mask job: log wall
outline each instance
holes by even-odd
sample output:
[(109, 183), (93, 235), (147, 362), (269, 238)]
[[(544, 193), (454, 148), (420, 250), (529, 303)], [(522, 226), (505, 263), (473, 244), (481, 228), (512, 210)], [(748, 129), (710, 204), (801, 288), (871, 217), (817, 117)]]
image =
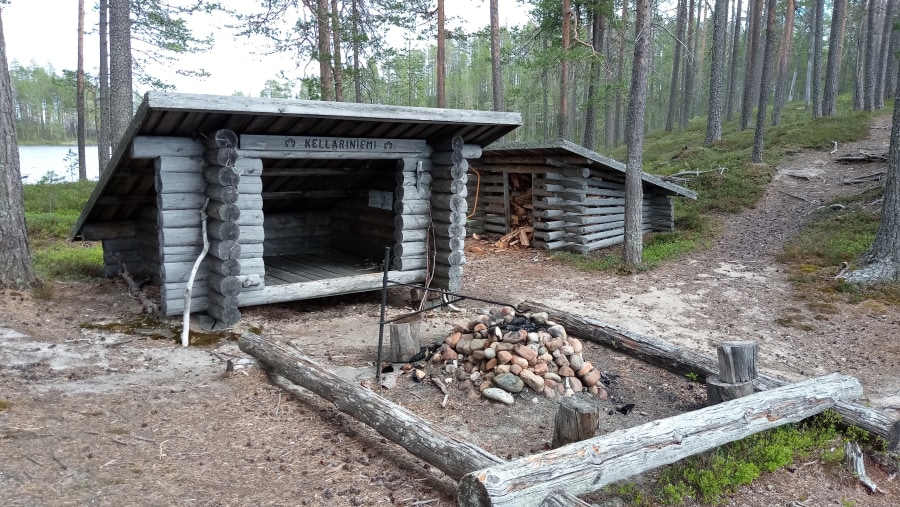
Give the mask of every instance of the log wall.
[[(466, 158), (479, 158), (481, 153), (481, 147), (470, 145), (465, 145), (462, 137), (456, 136), (443, 142), (435, 143), (432, 158), (432, 191), (430, 200), (432, 225), (435, 238), (445, 238), (445, 240), (430, 243), (433, 249), (433, 269), (430, 283), (431, 287), (447, 289), (452, 292), (457, 292), (461, 289), (463, 267), (465, 263), (464, 244), (468, 206), (466, 198), (469, 167)], [(432, 259), (430, 250), (428, 260)]]
[(433, 194), (433, 166), (431, 160), (424, 158), (404, 158), (398, 160), (396, 172), (394, 191), (395, 195), (392, 224), (393, 270), (406, 271), (424, 269), (428, 266), (428, 226), (431, 220), (432, 209), (430, 200)]

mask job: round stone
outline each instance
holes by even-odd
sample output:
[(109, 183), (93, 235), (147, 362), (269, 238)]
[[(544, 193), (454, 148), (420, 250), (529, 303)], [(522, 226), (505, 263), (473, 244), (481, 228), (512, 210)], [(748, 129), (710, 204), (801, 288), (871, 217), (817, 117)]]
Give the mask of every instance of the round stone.
[(518, 393), (522, 391), (524, 387), (524, 383), (521, 378), (511, 373), (504, 373), (496, 376), (493, 380), (494, 384), (505, 391), (512, 393)]
[(511, 405), (514, 404), (515, 401), (512, 395), (508, 392), (502, 389), (498, 388), (488, 388), (483, 390), (481, 394), (486, 398), (503, 403)]

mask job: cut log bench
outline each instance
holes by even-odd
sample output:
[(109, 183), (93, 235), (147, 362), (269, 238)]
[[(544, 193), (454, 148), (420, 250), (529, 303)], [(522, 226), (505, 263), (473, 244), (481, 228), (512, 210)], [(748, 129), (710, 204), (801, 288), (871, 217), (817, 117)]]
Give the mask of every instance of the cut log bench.
[(799, 421), (833, 407), (839, 400), (850, 401), (862, 395), (862, 387), (853, 377), (834, 374), (780, 387), (677, 416), (614, 432), (513, 461), (507, 462), (473, 444), (465, 442), (422, 418), (368, 390), (345, 381), (303, 356), (248, 332), (238, 342), (241, 350), (257, 358), (270, 370), (332, 402), (338, 409), (375, 429), (380, 434), (460, 482), (458, 500), (459, 506), (586, 506), (575, 495), (591, 493), (611, 483), (770, 428)]

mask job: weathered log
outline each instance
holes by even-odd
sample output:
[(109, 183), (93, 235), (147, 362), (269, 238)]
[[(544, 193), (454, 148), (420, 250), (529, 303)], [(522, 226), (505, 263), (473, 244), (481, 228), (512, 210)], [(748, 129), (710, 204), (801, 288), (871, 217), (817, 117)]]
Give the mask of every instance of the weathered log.
[(208, 207), (207, 214), (213, 219), (223, 222), (237, 222), (241, 216), (241, 209), (235, 204), (230, 204), (217, 201), (211, 201)]
[(425, 215), (430, 211), (431, 205), (430, 200), (399, 200), (399, 199), (394, 202), (393, 210), (398, 215), (408, 214), (413, 215)]
[(556, 491), (545, 499), (540, 505), (540, 507), (595, 507), (594, 505), (581, 500), (575, 496), (563, 491)]
[(592, 396), (575, 395), (563, 398), (560, 402), (554, 421), (554, 432), (550, 448), (556, 448), (593, 437), (598, 426), (601, 407)]
[(427, 258), (423, 256), (421, 257), (395, 257), (392, 267), (393, 270), (401, 271), (418, 270), (424, 270), (427, 266)]
[(237, 307), (223, 307), (213, 304), (209, 304), (206, 311), (210, 316), (214, 318), (227, 328), (232, 327), (238, 323), (241, 319), (241, 313)]
[(136, 159), (153, 159), (159, 157), (189, 157), (202, 155), (205, 149), (202, 143), (193, 140), (188, 137), (136, 136), (132, 144), (130, 154), (131, 158)]
[(467, 209), (467, 203), (464, 196), (456, 194), (450, 194), (436, 193), (432, 195), (430, 202), (432, 206), (437, 209), (444, 210), (448, 210), (454, 212), (460, 212), (464, 213)]
[(221, 308), (235, 307), (235, 308), (239, 306), (239, 296), (225, 296), (215, 291), (207, 291), (206, 296), (208, 305), (206, 308), (213, 305), (217, 306)]
[(230, 221), (210, 220), (208, 224), (208, 234), (210, 238), (224, 241), (225, 240), (238, 240), (241, 234), (241, 228), (234, 222)]
[(424, 242), (407, 242), (403, 243), (396, 243), (394, 249), (394, 254), (399, 257), (420, 257), (425, 255), (426, 251), (426, 246)]
[(406, 242), (425, 241), (428, 236), (426, 229), (401, 230), (395, 229), (393, 235), (394, 240), (398, 242)]
[(242, 285), (239, 279), (235, 276), (229, 276), (225, 277), (211, 272), (207, 279), (207, 286), (225, 296), (237, 296), (241, 294)]
[[(564, 326), (569, 334), (602, 344), (631, 355), (646, 362), (651, 363), (682, 375), (691, 374), (707, 377), (718, 374), (718, 360), (675, 345), (659, 338), (632, 332), (598, 320), (573, 314), (532, 301), (525, 301), (519, 305), (519, 311), (546, 312), (551, 315), (554, 321)], [(884, 413), (853, 402), (840, 401), (834, 406), (835, 411), (842, 416), (845, 424), (857, 426), (886, 440), (890, 450), (900, 450), (900, 419), (891, 417)], [(760, 373), (753, 383), (757, 391), (770, 389), (788, 384), (787, 380)]]
[(204, 159), (210, 166), (218, 166), (233, 167), (238, 159), (238, 151), (233, 148), (212, 148), (206, 150), (204, 153)]
[(81, 238), (86, 241), (91, 241), (102, 240), (112, 238), (134, 238), (137, 234), (137, 223), (131, 219), (126, 221), (106, 222), (98, 222), (88, 223), (83, 226), (81, 230)]
[(196, 172), (192, 173), (187, 172), (181, 173), (167, 173), (157, 172), (155, 176), (154, 183), (155, 190), (160, 194), (179, 193), (201, 192), (205, 189), (206, 183), (202, 175)]
[[(468, 192), (467, 182), (465, 178), (458, 178), (454, 179), (434, 179), (431, 183), (431, 191), (437, 193), (448, 193), (466, 196)], [(474, 191), (470, 194), (474, 199)]]
[(719, 375), (711, 375), (705, 378), (707, 394), (707, 405), (713, 405), (747, 396), (754, 392), (753, 382), (749, 381), (733, 383), (722, 382)]
[(572, 495), (591, 493), (609, 484), (771, 428), (800, 421), (834, 406), (836, 400), (857, 399), (862, 393), (861, 383), (853, 377), (831, 374), (778, 388), (672, 417), (621, 430), (467, 474), (459, 483), (459, 506), (517, 506), (538, 504), (554, 491), (561, 489)]
[(395, 228), (398, 230), (412, 230), (425, 229), (431, 225), (431, 219), (426, 215), (400, 215), (395, 217), (394, 222)]
[(218, 240), (212, 240), (210, 243), (209, 254), (214, 257), (224, 260), (231, 259), (237, 259), (241, 258), (242, 250), (242, 246), (238, 242), (231, 240), (220, 241)]
[(203, 171), (203, 179), (209, 184), (224, 186), (238, 186), (241, 182), (242, 178), (238, 171), (232, 166), (206, 166)]
[(398, 172), (396, 178), (396, 182), (398, 186), (408, 186), (426, 189), (430, 188), (433, 176), (428, 172), (422, 172), (420, 173), (408, 171)]
[(720, 382), (733, 384), (751, 382), (757, 377), (757, 366), (758, 344), (752, 341), (728, 341), (720, 344), (717, 349)]
[(434, 165), (431, 172), (433, 178), (450, 179), (458, 179), (465, 181), (469, 169), (469, 165), (464, 159), (461, 162), (450, 165)]
[(233, 204), (237, 202), (239, 195), (237, 187), (231, 186), (208, 185), (205, 190), (205, 196), (215, 201), (220, 201), (224, 203)]
[(413, 337), (409, 323), (402, 323), (398, 324), (389, 324), (390, 362), (399, 363), (408, 361), (419, 352), (419, 346), (417, 340)]
[(503, 462), (500, 458), (476, 446), (463, 441), (408, 410), (385, 399), (372, 392), (345, 381), (304, 356), (288, 350), (255, 334), (247, 333), (240, 337), (238, 344), (242, 351), (255, 357), (279, 374), (331, 402), (340, 410), (373, 428), (384, 437), (400, 445), (412, 454), (457, 480), (468, 473)]
[(236, 259), (221, 260), (219, 259), (212, 258), (208, 259), (206, 263), (210, 270), (211, 271), (223, 276), (236, 276), (241, 274), (241, 262)]
[(238, 148), (238, 136), (234, 131), (227, 129), (219, 129), (205, 135), (206, 142), (205, 143), (208, 148)]

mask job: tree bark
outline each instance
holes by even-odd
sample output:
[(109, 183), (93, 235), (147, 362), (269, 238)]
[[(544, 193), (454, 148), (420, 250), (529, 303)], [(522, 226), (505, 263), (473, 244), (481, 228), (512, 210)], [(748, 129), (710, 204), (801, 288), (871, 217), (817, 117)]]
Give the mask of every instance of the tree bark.
[(829, 52), (827, 61), (822, 109), (823, 116), (830, 116), (836, 114), (836, 98), (838, 91), (846, 18), (847, 0), (835, 0), (829, 41)]
[(854, 102), (854, 110), (863, 110), (865, 103), (864, 97), (865, 93), (865, 61), (867, 25), (866, 21), (867, 9), (871, 7), (872, 0), (861, 0), (860, 5), (860, 20), (858, 29), (857, 46), (857, 53), (853, 94)]
[(720, 140), (722, 135), (722, 119), (724, 75), (724, 67), (726, 55), (726, 41), (728, 0), (716, 0), (713, 17), (713, 30), (712, 55), (710, 65), (710, 84), (708, 118), (705, 142), (708, 144)]
[(13, 100), (2, 20), (2, 8), (0, 8), (0, 285), (27, 287), (34, 283), (35, 278), (29, 249), (25, 219), (23, 194)]
[(452, 478), (456, 480), (471, 472), (501, 463), (501, 459), (474, 445), (463, 441), (406, 409), (367, 390), (345, 381), (308, 358), (274, 343), (265, 341), (258, 335), (247, 333), (240, 337), (238, 344), (241, 350), (257, 358), (269, 368), (294, 383), (312, 391), (335, 405), (338, 409), (371, 427), (384, 437), (400, 445), (418, 458), (434, 466)]
[(674, 46), (673, 55), (672, 74), (671, 76), (668, 109), (665, 127), (665, 131), (669, 132), (673, 130), (677, 109), (678, 100), (680, 63), (681, 64), (685, 30), (686, 12), (686, 0), (678, 0), (676, 17), (677, 16), (675, 40), (673, 42)]
[(492, 86), (493, 98), (493, 107), (494, 111), (505, 111), (504, 96), (504, 89), (502, 77), (500, 42), (500, 30), (499, 21), (498, 0), (490, 0), (490, 17), (491, 51)]
[(559, 102), (558, 125), (557, 136), (562, 139), (568, 139), (568, 114), (569, 116), (568, 93), (569, 89), (568, 78), (569, 69), (568, 65), (567, 54), (570, 42), (571, 5), (569, 0), (563, 0), (562, 5), (562, 56), (560, 62), (560, 85)]
[[(887, 62), (885, 90), (885, 98), (894, 96), (898, 71), (898, 60), (896, 52), (900, 46), (900, 30), (896, 30), (892, 27), (890, 43), (887, 58)], [(895, 21), (896, 19), (896, 7), (895, 9)]]
[(85, 107), (84, 45), (84, 20), (85, 16), (84, 7), (84, 0), (78, 0), (78, 23), (76, 89), (77, 142), (78, 152), (79, 180), (87, 180), (86, 161), (85, 132), (86, 128)]
[(642, 209), (643, 198), (642, 177), (642, 157), (646, 103), (649, 69), (649, 59), (651, 36), (650, 0), (637, 0), (636, 6), (635, 47), (634, 51), (632, 76), (626, 126), (627, 161), (626, 166), (626, 188), (624, 254), (625, 263), (630, 266), (641, 265), (643, 244)]
[(824, 0), (815, 0), (816, 5), (813, 31), (815, 35), (813, 42), (813, 59), (812, 88), (811, 106), (813, 118), (821, 117), (822, 113), (822, 99), (821, 95), (822, 85), (822, 41)]
[(100, 123), (98, 131), (98, 154), (99, 170), (98, 174), (102, 175), (111, 156), (110, 123), (110, 112), (109, 108), (110, 98), (109, 79), (108, 12), (109, 0), (99, 0), (99, 31), (100, 47), (99, 84), (99, 107)]
[(445, 17), (444, 0), (437, 0), (437, 39), (436, 72), (436, 79), (437, 107), (442, 108), (446, 108), (446, 48)]
[(691, 105), (693, 93), (693, 87), (694, 69), (697, 56), (697, 41), (699, 37), (700, 14), (702, 7), (702, 1), (696, 1), (698, 8), (697, 13), (696, 32), (693, 17), (695, 0), (690, 0), (688, 8), (687, 47), (692, 47), (692, 56), (684, 62), (684, 82), (679, 123), (681, 129), (686, 129), (691, 113)]
[(326, 101), (330, 101), (334, 100), (334, 76), (332, 68), (332, 59), (328, 0), (318, 0), (316, 7), (316, 17), (318, 40), (318, 54), (320, 76), (321, 96), (321, 100)]
[(875, 98), (874, 100), (875, 88), (876, 69), (878, 57), (875, 50), (876, 28), (876, 15), (877, 5), (874, 0), (870, 0), (866, 23), (865, 55), (864, 60), (864, 91), (863, 95), (865, 111), (873, 111), (875, 108)]
[(561, 488), (573, 495), (593, 493), (607, 485), (766, 430), (803, 420), (833, 407), (837, 401), (855, 399), (862, 395), (862, 387), (856, 378), (834, 373), (675, 416), (632, 427), (470, 473), (460, 481), (458, 502), (460, 506), (506, 506), (537, 505), (546, 497)]
[(740, 53), (741, 15), (741, 0), (737, 0), (737, 6), (735, 12), (733, 41), (732, 48), (729, 83), (727, 91), (726, 110), (726, 117), (727, 121), (732, 121), (734, 114), (734, 105), (738, 87), (737, 74), (738, 64)]
[[(622, 0), (622, 7), (621, 14), (622, 24), (619, 34), (616, 79), (618, 83), (622, 83), (624, 76), (625, 44), (627, 24), (628, 24), (628, 0)], [(618, 145), (622, 130), (622, 116), (623, 110), (622, 106), (623, 98), (622, 86), (617, 86), (615, 93), (614, 145)]]
[(333, 50), (333, 69), (335, 92), (335, 100), (339, 102), (344, 102), (343, 85), (343, 68), (340, 29), (340, 12), (338, 8), (337, 0), (331, 0), (331, 11), (330, 16), (332, 28)]
[(109, 0), (110, 77), (110, 98), (109, 102), (110, 130), (110, 146), (114, 150), (119, 143), (121, 137), (127, 129), (133, 114), (133, 97), (131, 43), (130, 0)]
[[(762, 65), (762, 70), (757, 115), (757, 120), (754, 141), (754, 145), (751, 158), (754, 163), (763, 163), (764, 134), (766, 125), (766, 112), (770, 86), (772, 64), (775, 42), (775, 18), (776, 0), (768, 0), (766, 31), (766, 39)], [(814, 105), (816, 104), (815, 93), (814, 94)]]
[(353, 19), (352, 30), (353, 43), (352, 41), (353, 55), (354, 81), (354, 88), (355, 102), (362, 103), (362, 85), (360, 61), (360, 36), (359, 27), (361, 22), (360, 17), (359, 4), (360, 0), (352, 0), (352, 15)]
[(591, 57), (589, 83), (586, 100), (587, 104), (585, 115), (585, 127), (582, 145), (591, 150), (596, 149), (597, 139), (597, 129), (596, 125), (597, 115), (597, 89), (601, 83), (603, 71), (600, 59), (603, 51), (603, 41), (605, 29), (605, 23), (603, 13), (599, 8), (594, 8), (592, 16), (592, 53)]
[(750, 13), (748, 17), (749, 31), (746, 55), (745, 78), (745, 86), (743, 92), (742, 105), (739, 129), (744, 131), (748, 128), (754, 102), (752, 93), (753, 89), (752, 83), (757, 72), (758, 56), (758, 41), (760, 34), (760, 22), (763, 0), (755, 0), (751, 5)]
[(790, 69), (791, 48), (793, 39), (795, 6), (794, 0), (787, 0), (785, 11), (785, 21), (778, 56), (778, 67), (775, 88), (775, 97), (772, 118), (772, 123), (775, 127), (780, 124), (781, 114), (783, 107), (787, 101), (788, 91), (788, 76)]
[(884, 105), (886, 82), (886, 72), (888, 61), (890, 57), (888, 53), (892, 37), (893, 27), (893, 20), (896, 0), (887, 0), (879, 53), (876, 71), (876, 77), (874, 99), (874, 105), (876, 109), (883, 109)]

